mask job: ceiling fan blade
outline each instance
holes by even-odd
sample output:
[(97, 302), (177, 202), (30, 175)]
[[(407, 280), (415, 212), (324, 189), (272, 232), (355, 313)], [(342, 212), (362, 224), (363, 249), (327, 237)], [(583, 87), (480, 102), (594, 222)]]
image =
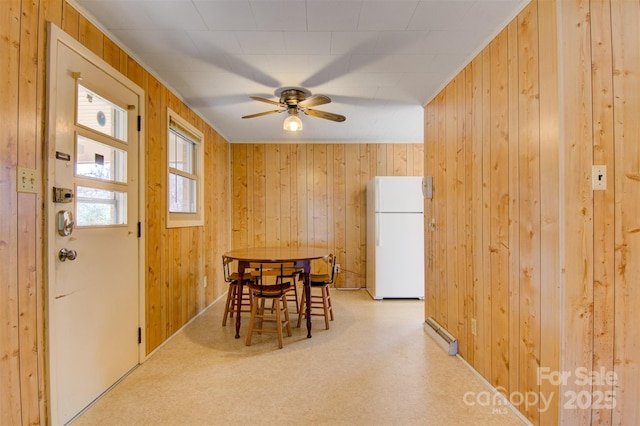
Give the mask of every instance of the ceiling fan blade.
[(304, 114), (329, 120), (338, 122), (342, 122), (346, 120), (346, 117), (342, 115), (326, 112), (307, 108), (307, 109), (302, 110)]
[(279, 106), (283, 106), (280, 102), (271, 100), (265, 98), (253, 96), (249, 97), (254, 100), (263, 102)]
[(268, 111), (260, 113), (253, 114), (241, 117), (244, 119), (257, 117), (271, 114), (275, 113), (279, 113), (285, 111), (283, 110), (271, 110), (273, 111)]
[(330, 98), (324, 95), (314, 95), (299, 102), (298, 101), (298, 105), (305, 108), (312, 107), (329, 103), (332, 102)]

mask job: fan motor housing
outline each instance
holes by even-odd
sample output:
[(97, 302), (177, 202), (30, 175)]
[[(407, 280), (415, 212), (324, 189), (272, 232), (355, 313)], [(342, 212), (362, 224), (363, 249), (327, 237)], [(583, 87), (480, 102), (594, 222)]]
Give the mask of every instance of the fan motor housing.
[(289, 89), (281, 92), (280, 102), (287, 105), (292, 106), (296, 105), (300, 102), (306, 99), (306, 96), (304, 92), (296, 89)]

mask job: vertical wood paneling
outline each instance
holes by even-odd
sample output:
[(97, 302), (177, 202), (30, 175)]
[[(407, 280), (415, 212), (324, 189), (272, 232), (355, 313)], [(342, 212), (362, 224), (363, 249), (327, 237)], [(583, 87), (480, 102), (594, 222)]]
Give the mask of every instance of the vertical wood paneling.
[[(518, 141), (519, 151), (518, 166), (519, 174), (516, 180), (519, 184), (517, 197), (519, 213), (519, 258), (518, 262), (519, 286), (518, 305), (519, 339), (519, 391), (525, 394), (539, 393), (538, 371), (540, 366), (540, 285), (541, 247), (540, 242), (540, 127), (538, 35), (538, 24), (537, 3), (532, 3), (518, 17), (519, 106), (518, 111)], [(528, 403), (524, 408), (525, 415), (535, 423), (538, 423), (539, 404)]]
[(327, 193), (326, 201), (327, 229), (326, 240), (325, 244), (335, 255), (335, 229), (334, 206), (335, 200), (333, 176), (335, 175), (334, 166), (334, 157), (335, 145), (331, 144), (327, 146), (326, 160), (327, 158), (326, 176), (325, 174)]
[(262, 145), (256, 145), (253, 154), (253, 168), (255, 172), (253, 176), (253, 208), (250, 217), (250, 221), (253, 222), (253, 245), (259, 247), (266, 246), (266, 198), (267, 200), (266, 185), (265, 154), (266, 146)]
[(291, 145), (281, 145), (279, 148), (280, 153), (279, 162), (279, 168), (280, 180), (279, 184), (281, 197), (280, 198), (280, 239), (279, 243), (282, 245), (291, 245), (292, 238), (291, 231), (292, 215), (291, 194), (292, 192), (290, 174), (291, 176), (292, 169), (288, 166), (292, 164), (291, 157)]
[(249, 245), (247, 239), (249, 234), (248, 225), (248, 184), (247, 161), (248, 156), (247, 151), (247, 145), (233, 144), (231, 150), (231, 164), (233, 164), (232, 173), (233, 198), (232, 203), (233, 218), (232, 235), (232, 243), (233, 247), (245, 247)]
[[(465, 99), (466, 95), (465, 72), (463, 71), (455, 78), (456, 90), (456, 103), (455, 160), (455, 190), (457, 209), (454, 226), (456, 230), (456, 253), (455, 272), (457, 287), (458, 314), (454, 330), (457, 336), (467, 334), (467, 301), (466, 274), (467, 276), (465, 222), (467, 211), (465, 185), (465, 177), (466, 171), (465, 138), (466, 116)], [(467, 358), (468, 339), (461, 339), (465, 341), (459, 347), (460, 353)]]
[(78, 38), (79, 18), (79, 14), (75, 8), (65, 1), (63, 4), (63, 13), (61, 27), (63, 30), (77, 40)]
[(491, 55), (491, 83), (490, 112), (491, 176), (490, 201), (492, 211), (490, 225), (491, 298), (492, 302), (491, 320), (492, 334), (492, 348), (491, 383), (509, 390), (508, 366), (510, 361), (508, 344), (509, 316), (509, 253), (508, 249), (509, 239), (508, 233), (509, 227), (509, 130), (508, 123), (509, 107), (508, 102), (507, 33), (503, 30), (490, 45)]
[(313, 199), (311, 204), (313, 207), (313, 236), (310, 240), (314, 246), (323, 247), (328, 247), (329, 233), (329, 227), (328, 220), (329, 216), (328, 193), (328, 176), (327, 172), (328, 168), (327, 145), (315, 145), (312, 159), (313, 163), (312, 169), (313, 177)]
[(464, 103), (464, 145), (463, 174), (461, 184), (464, 188), (464, 227), (463, 231), (464, 243), (464, 263), (463, 274), (465, 315), (464, 333), (468, 344), (466, 352), (469, 363), (473, 365), (474, 361), (476, 343), (471, 324), (475, 316), (475, 279), (475, 265), (473, 252), (474, 238), (472, 228), (474, 212), (473, 208), (473, 190), (472, 167), (474, 151), (473, 146), (474, 131), (473, 126), (473, 107), (474, 79), (472, 65), (469, 65), (464, 72), (464, 84), (465, 88)]
[[(161, 158), (154, 159), (153, 155), (164, 138), (164, 108), (166, 108), (163, 86), (155, 79), (150, 79), (147, 91), (147, 124), (145, 128), (148, 142), (145, 147), (145, 161), (148, 165), (147, 169), (146, 212), (147, 222), (157, 224), (163, 224), (164, 213), (156, 206), (162, 206), (165, 171)], [(147, 259), (147, 267), (148, 271), (146, 293), (147, 304), (146, 317), (146, 339), (147, 352), (156, 347), (166, 338), (166, 331), (164, 325), (166, 321), (165, 303), (161, 303), (165, 289), (162, 264), (164, 259), (164, 253), (163, 246), (164, 240), (162, 232), (154, 232), (146, 236), (146, 253), (156, 253)]]
[(18, 242), (17, 227), (18, 198), (15, 189), (16, 180), (15, 168), (18, 158), (18, 127), (20, 64), (20, 1), (12, 1), (4, 4), (0, 13), (0, 55), (8, 59), (7, 66), (0, 75), (0, 108), (3, 124), (0, 128), (0, 193), (2, 194), (0, 232), (0, 273), (0, 320), (2, 325), (0, 329), (0, 381), (5, 389), (0, 399), (0, 424), (21, 424), (23, 420), (21, 410), (21, 382), (19, 327), (18, 266), (15, 260), (15, 248)]
[[(434, 206), (433, 199), (425, 199), (424, 225), (425, 229), (425, 283), (429, 283), (425, 285), (425, 318), (431, 317), (435, 318), (436, 312), (436, 294), (434, 284), (436, 280), (435, 266), (435, 261), (434, 232), (431, 228), (431, 220), (434, 216)], [(435, 114), (436, 108), (432, 102), (425, 107), (424, 118), (425, 124), (424, 175), (433, 177), (435, 172), (435, 147), (436, 133)]]
[(103, 57), (104, 50), (103, 35), (97, 27), (86, 19), (84, 16), (80, 15), (78, 22), (78, 40), (86, 47), (99, 57)]
[[(346, 182), (346, 154), (344, 145), (335, 145), (333, 149), (334, 154), (333, 159), (333, 173), (332, 177), (333, 189), (333, 201), (334, 235), (333, 237), (336, 260), (346, 267), (346, 217), (348, 213), (346, 201), (347, 197)], [(335, 284), (337, 288), (347, 287), (345, 276), (346, 274), (338, 274), (338, 279)]]
[[(614, 222), (614, 190), (594, 192), (593, 222), (594, 232), (594, 262), (593, 266), (594, 294), (594, 347), (593, 366), (594, 370), (614, 371), (614, 321), (611, 320), (615, 313), (614, 305), (615, 247)], [(593, 100), (593, 146), (594, 164), (606, 165), (611, 177), (616, 175), (614, 160), (613, 84), (611, 11), (609, 1), (591, 2), (591, 35)], [(612, 424), (612, 410), (601, 406), (595, 406), (592, 411), (592, 424)], [(614, 385), (596, 384), (593, 389), (597, 392), (614, 392)], [(614, 188), (615, 178), (609, 184), (610, 189)]]
[(436, 145), (435, 149), (436, 157), (436, 171), (434, 175), (434, 186), (435, 202), (434, 216), (436, 229), (436, 256), (435, 260), (436, 270), (435, 292), (437, 296), (436, 313), (435, 318), (442, 326), (447, 327), (448, 316), (446, 306), (448, 302), (447, 273), (447, 266), (449, 259), (447, 255), (447, 239), (440, 237), (446, 234), (447, 230), (447, 217), (446, 213), (447, 185), (446, 141), (446, 126), (447, 116), (444, 108), (445, 102), (445, 94), (441, 93), (436, 99), (437, 106), (438, 104), (436, 119)]
[(484, 315), (480, 320), (481, 332), (484, 336), (484, 345), (483, 350), (488, 356), (484, 357), (485, 362), (480, 371), (484, 371), (484, 378), (492, 378), (492, 333), (491, 310), (492, 295), (491, 290), (491, 204), (490, 200), (491, 176), (491, 62), (491, 49), (487, 48), (482, 52), (482, 148), (482, 226), (482, 274), (483, 300), (482, 300)]
[[(297, 211), (297, 223), (298, 231), (295, 240), (299, 243), (296, 245), (303, 246), (308, 244), (309, 231), (307, 217), (309, 207), (307, 200), (308, 173), (307, 170), (307, 151), (306, 146), (302, 145), (296, 146), (296, 187)], [(251, 173), (250, 168), (248, 173)]]
[[(508, 212), (509, 224), (508, 234), (509, 268), (508, 290), (509, 294), (509, 308), (508, 315), (510, 324), (518, 323), (520, 319), (519, 311), (520, 295), (520, 270), (519, 266), (520, 256), (520, 221), (519, 174), (520, 170), (519, 153), (519, 100), (520, 90), (518, 84), (520, 67), (518, 55), (520, 51), (519, 38), (520, 21), (523, 15), (522, 13), (507, 26), (508, 38), (507, 42), (508, 70), (508, 128), (508, 142), (509, 208)], [(509, 327), (508, 345), (509, 349), (509, 392), (519, 391), (520, 377), (520, 327)], [(517, 400), (515, 406), (520, 409), (520, 405)]]
[[(541, 336), (540, 365), (550, 371), (560, 371), (560, 355), (561, 349), (560, 322), (560, 239), (559, 222), (560, 206), (559, 128), (558, 60), (557, 11), (556, 0), (537, 2), (539, 23), (540, 97), (540, 164), (543, 171), (540, 176), (541, 197), (541, 309), (540, 322)], [(553, 424), (558, 423), (560, 386), (544, 379), (540, 385), (541, 397), (552, 401), (548, 409), (541, 411), (539, 417), (539, 424)]]
[(393, 170), (392, 175), (407, 175), (407, 146), (404, 144), (395, 144), (392, 146), (393, 152)]
[(640, 122), (640, 101), (637, 96), (640, 91), (640, 4), (636, 2), (611, 2), (613, 51), (613, 66), (615, 145), (615, 171), (614, 175), (615, 205), (615, 319), (614, 368), (618, 378), (615, 388), (616, 405), (613, 415), (613, 424), (640, 424), (640, 407), (638, 403), (640, 392), (640, 332), (638, 325), (638, 308), (640, 304), (640, 289), (638, 285), (640, 274), (640, 172)]
[[(18, 287), (18, 316), (21, 405), (21, 415), (23, 423), (35, 424), (39, 422), (40, 416), (39, 394), (35, 391), (39, 386), (38, 361), (38, 301), (42, 296), (38, 283), (37, 270), (38, 253), (42, 240), (37, 238), (38, 228), (31, 226), (33, 219), (39, 218), (37, 194), (17, 193), (17, 282), (21, 283)], [(17, 165), (36, 169), (40, 152), (37, 142), (38, 132), (41, 128), (38, 124), (37, 96), (38, 70), (38, 35), (39, 23), (39, 2), (23, 2), (21, 10), (20, 52), (19, 67), (18, 138)]]
[(112, 40), (107, 37), (104, 37), (103, 42), (103, 59), (110, 65), (119, 71), (120, 69), (121, 49)]
[[(359, 155), (359, 147), (356, 145), (347, 145), (345, 148), (345, 154), (346, 166), (345, 170), (346, 208), (348, 213), (346, 218), (345, 243), (345, 262), (347, 271), (360, 271), (357, 268), (360, 261), (360, 243), (359, 239), (360, 235), (358, 219), (359, 213), (357, 209), (358, 205), (359, 175), (358, 165)], [(359, 276), (345, 276), (345, 286), (358, 288), (360, 286), (356, 284), (359, 280)]]
[[(561, 27), (562, 37), (563, 79), (561, 83), (564, 105), (562, 113), (563, 129), (561, 148), (563, 152), (564, 202), (563, 241), (568, 250), (564, 253), (564, 271), (563, 342), (566, 347), (577, 348), (588, 346), (590, 350), (580, 351), (568, 351), (564, 357), (563, 369), (572, 372), (581, 367), (592, 370), (593, 312), (593, 278), (591, 265), (593, 265), (593, 194), (591, 188), (590, 173), (593, 162), (591, 90), (591, 68), (589, 22), (589, 1), (560, 1), (565, 25)], [(577, 408), (562, 411), (562, 421), (573, 424), (588, 424), (591, 420), (591, 409)], [(564, 397), (571, 396), (570, 392), (591, 391), (591, 385), (579, 386), (576, 380), (570, 380)]]
[[(640, 335), (633, 326), (632, 312), (640, 303), (640, 292), (629, 282), (640, 273), (637, 252), (640, 248), (637, 203), (640, 193), (639, 114), (640, 62), (640, 2), (568, 0), (562, 2), (534, 1), (426, 107), (425, 116), (425, 163), (433, 151), (438, 183), (432, 218), (444, 213), (455, 218), (467, 202), (476, 213), (470, 219), (471, 242), (464, 247), (458, 231), (450, 230), (451, 219), (434, 234), (434, 247), (459, 247), (472, 256), (469, 276), (460, 274), (460, 265), (470, 263), (458, 255), (445, 259), (457, 265), (434, 266), (435, 282), (427, 281), (427, 295), (435, 295), (425, 312), (438, 311), (438, 318), (447, 318), (449, 330), (456, 330), (453, 319), (458, 321), (459, 339), (468, 339), (473, 351), (460, 344), (460, 352), (489, 382), (512, 395), (541, 394), (551, 405), (519, 404), (524, 415), (535, 424), (636, 424), (640, 418), (636, 402), (640, 391), (640, 370), (637, 352)], [(471, 154), (455, 160), (443, 145), (450, 142), (450, 130), (460, 126), (458, 110), (462, 97), (449, 95), (460, 88), (459, 78), (467, 78), (465, 102), (471, 103), (468, 121)], [(617, 374), (617, 384), (594, 385), (578, 378), (579, 368)], [(605, 164), (610, 178), (606, 192), (591, 192), (591, 164)], [(551, 374), (571, 374), (563, 385), (538, 376), (540, 366)], [(459, 291), (470, 293), (474, 309), (462, 310), (456, 302)], [(478, 336), (468, 334), (464, 316), (468, 312), (478, 320)], [(463, 200), (458, 197), (456, 184), (460, 179), (477, 181), (464, 187), (472, 194)], [(613, 415), (607, 405), (596, 402), (614, 391), (615, 407)], [(467, 170), (463, 175), (453, 169), (462, 163)], [(595, 403), (585, 406), (586, 395)]]
[(281, 168), (280, 163), (280, 149), (278, 145), (267, 145), (265, 156), (265, 187), (274, 189), (265, 195), (265, 211), (265, 245), (270, 246), (280, 246), (280, 231), (281, 205), (280, 201), (281, 197), (274, 197), (273, 194), (280, 194), (282, 189), (280, 184), (281, 180), (280, 172)]
[[(457, 202), (447, 203), (443, 214), (442, 227), (444, 228), (447, 242), (446, 251), (447, 262), (443, 284), (447, 293), (446, 320), (443, 325), (455, 336), (459, 335), (458, 325), (459, 309), (459, 288), (457, 264), (458, 247), (457, 242), (457, 227), (458, 207)], [(444, 147), (445, 178), (444, 185), (448, 199), (457, 200), (457, 184), (456, 180), (457, 166), (457, 123), (458, 119), (457, 100), (457, 81), (455, 80), (445, 88), (445, 112), (446, 120), (445, 124)]]
[[(470, 209), (471, 215), (471, 228), (469, 232), (471, 236), (472, 280), (473, 318), (475, 319), (478, 332), (473, 337), (473, 348), (471, 362), (481, 374), (485, 374), (484, 368), (487, 356), (485, 348), (488, 335), (485, 331), (485, 319), (484, 306), (483, 251), (483, 233), (478, 231), (483, 228), (483, 97), (483, 55), (478, 55), (467, 68), (467, 73), (470, 77), (471, 86), (469, 107), (472, 115), (470, 119), (471, 157), (470, 162), (467, 166), (471, 171), (470, 175), (472, 192)], [(431, 149), (427, 144), (425, 150)]]

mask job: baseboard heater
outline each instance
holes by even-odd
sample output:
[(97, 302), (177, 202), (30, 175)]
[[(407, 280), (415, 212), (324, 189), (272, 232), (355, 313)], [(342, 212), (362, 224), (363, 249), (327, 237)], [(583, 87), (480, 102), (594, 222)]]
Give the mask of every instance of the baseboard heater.
[(436, 342), (440, 346), (445, 350), (448, 354), (453, 356), (457, 354), (458, 350), (458, 343), (456, 338), (454, 337), (438, 324), (432, 317), (428, 317), (425, 322), (425, 330)]

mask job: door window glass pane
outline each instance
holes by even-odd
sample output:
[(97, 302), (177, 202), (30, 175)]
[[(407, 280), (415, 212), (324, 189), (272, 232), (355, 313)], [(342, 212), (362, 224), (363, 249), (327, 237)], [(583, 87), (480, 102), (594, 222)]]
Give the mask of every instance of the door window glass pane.
[(107, 181), (112, 181), (124, 183), (127, 181), (127, 152), (114, 147), (97, 142), (80, 135), (77, 136), (76, 169), (76, 176), (90, 177)]
[(126, 192), (113, 191), (95, 188), (78, 186), (77, 189), (77, 210), (76, 214), (77, 222), (77, 226), (87, 226), (98, 225), (102, 226), (109, 225), (122, 225), (127, 223), (127, 196)]
[(93, 130), (120, 140), (126, 142), (127, 128), (127, 111), (124, 109), (101, 97), (89, 89), (81, 85), (78, 85), (77, 114), (77, 123)]
[(196, 213), (196, 180), (179, 175), (170, 173), (169, 178), (170, 212), (185, 213)]

